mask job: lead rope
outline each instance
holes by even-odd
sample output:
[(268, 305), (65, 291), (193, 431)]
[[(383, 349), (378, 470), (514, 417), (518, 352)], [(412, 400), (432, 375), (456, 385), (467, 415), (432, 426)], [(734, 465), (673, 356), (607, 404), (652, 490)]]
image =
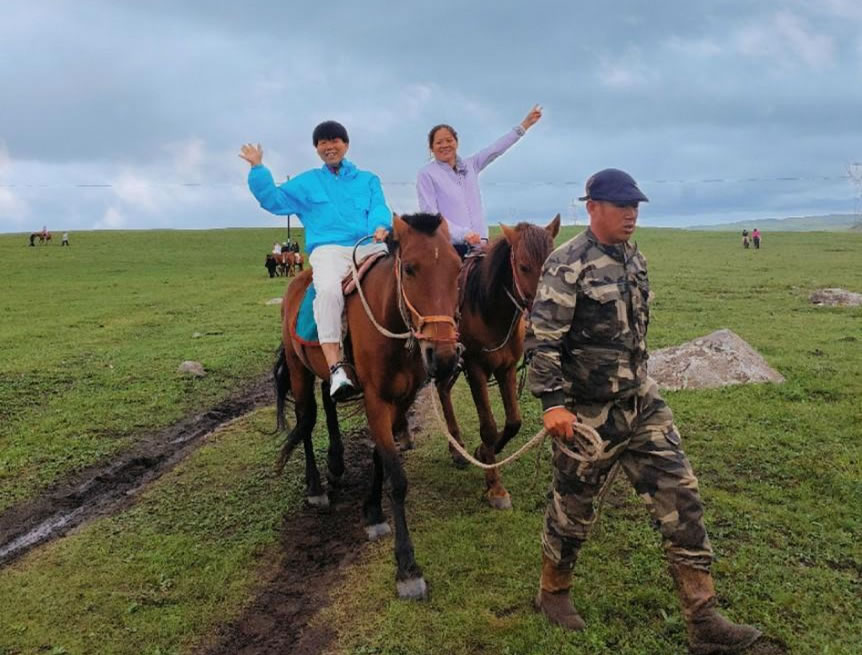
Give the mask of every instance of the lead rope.
[[(604, 442), (595, 429), (582, 423), (578, 422), (573, 424), (576, 442), (585, 454), (574, 452), (558, 441), (558, 446), (565, 455), (581, 463), (581, 466), (587, 466), (607, 458), (609, 454), (606, 450)], [(543, 427), (534, 436), (513, 454), (501, 461), (491, 464), (483, 463), (472, 456), (466, 450), (451, 434), (441, 414), (438, 398), (433, 394), (432, 403), (437, 421), (441, 430), (446, 436), (450, 444), (459, 454), (476, 467), (485, 470), (499, 468), (519, 458), (526, 452), (543, 442), (548, 433)]]
[[(557, 446), (564, 455), (579, 462), (578, 473), (582, 474), (584, 469), (590, 465), (611, 457), (614, 453), (607, 450), (604, 442), (595, 429), (577, 421), (573, 426), (575, 441), (587, 454), (582, 455), (573, 451), (564, 445), (561, 440), (557, 440)], [(475, 459), (450, 433), (439, 408), (437, 394), (432, 394), (432, 405), (440, 428), (446, 436), (449, 443), (466, 461), (483, 470), (499, 468), (519, 458), (533, 447), (543, 444), (548, 433), (543, 427), (533, 437), (514, 453), (503, 460), (490, 465)], [(597, 521), (607, 494), (620, 468), (620, 464), (617, 460), (612, 466), (605, 480), (593, 500), (594, 513), (591, 525)], [(538, 478), (541, 451), (537, 451), (534, 481)]]

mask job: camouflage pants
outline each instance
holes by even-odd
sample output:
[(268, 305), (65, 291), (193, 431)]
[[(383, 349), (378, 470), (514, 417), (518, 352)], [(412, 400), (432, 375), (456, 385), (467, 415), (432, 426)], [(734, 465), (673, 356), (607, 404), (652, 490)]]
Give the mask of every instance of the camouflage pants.
[(636, 396), (623, 400), (594, 404), (572, 402), (569, 408), (577, 414), (581, 422), (596, 429), (608, 446), (611, 457), (578, 473), (578, 462), (560, 452), (555, 440), (553, 446), (554, 475), (545, 516), (542, 544), (544, 553), (561, 568), (572, 568), (596, 518), (593, 502), (614, 463), (618, 462), (637, 492), (644, 500), (655, 524), (662, 535), (665, 552), (670, 562), (708, 570), (713, 558), (712, 550), (703, 521), (703, 508), (695, 475), (682, 448), (671, 410), (659, 394), (656, 383), (650, 378), (640, 387)]

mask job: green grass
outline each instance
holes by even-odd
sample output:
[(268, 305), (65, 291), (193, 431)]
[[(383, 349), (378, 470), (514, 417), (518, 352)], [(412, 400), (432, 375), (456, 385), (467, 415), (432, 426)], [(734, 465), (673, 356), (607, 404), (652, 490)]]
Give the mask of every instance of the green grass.
[[(246, 230), (115, 232), (77, 233), (72, 248), (55, 245), (28, 248), (22, 235), (0, 235), (0, 275), (5, 283), (0, 308), (0, 510), (34, 495), (51, 483), (128, 447), (137, 434), (164, 426), (193, 411), (213, 404), (265, 371), (280, 340), (278, 306), (265, 306), (266, 301), (283, 293), (284, 280), (267, 278), (263, 258), (280, 230)], [(204, 379), (189, 379), (175, 372), (183, 360), (201, 360), (209, 373)]]
[[(862, 628), (860, 590), (862, 515), (862, 405), (862, 310), (814, 308), (806, 299), (812, 289), (834, 285), (862, 292), (862, 234), (770, 234), (767, 248), (743, 251), (736, 239), (719, 233), (643, 229), (637, 236), (649, 262), (655, 299), (650, 330), (651, 349), (676, 344), (725, 326), (737, 332), (787, 378), (787, 383), (666, 393), (701, 483), (710, 535), (718, 557), (714, 572), (723, 609), (732, 618), (756, 623), (793, 653), (855, 653)], [(205, 233), (103, 233), (77, 235), (74, 251), (26, 249), (24, 238), (0, 237), (4, 278), (14, 282), (0, 302), (2, 341), (15, 340), (1, 355), (0, 493), (5, 504), (31, 496), (51, 480), (128, 445), (137, 431), (168, 423), (191, 409), (215, 401), (267, 368), (278, 337), (277, 308), (263, 306), (283, 285), (264, 278), (263, 256), (276, 231), (246, 230)], [(684, 653), (684, 630), (654, 531), (638, 498), (618, 479), (576, 570), (575, 599), (589, 627), (574, 637), (546, 625), (529, 607), (538, 577), (540, 528), (550, 470), (548, 452), (529, 455), (503, 472), (516, 509), (497, 513), (483, 504), (481, 472), (452, 470), (441, 434), (431, 431), (406, 458), (410, 487), (408, 510), (416, 552), (433, 592), (425, 604), (396, 599), (391, 539), (366, 547), (330, 607), (315, 619), (338, 626), (333, 652), (354, 655), (417, 653)], [(270, 475), (277, 443), (258, 432), (271, 426), (271, 411), (262, 411), (224, 431), (148, 490), (131, 510), (94, 522), (0, 571), (0, 653), (191, 653), (214, 625), (235, 617), (271, 564), (282, 514), (300, 507), (301, 458), (296, 456), (284, 481)], [(463, 381), (456, 389), (456, 406), (468, 443), (477, 443), (477, 421)], [(198, 382), (176, 377), (174, 370), (182, 359), (200, 359), (212, 373)], [(536, 403), (525, 395), (521, 443), (541, 425)], [(122, 270), (118, 249), (134, 246), (139, 254)], [(188, 252), (204, 252), (208, 259), (187, 264)], [(192, 332), (222, 332), (192, 340)], [(35, 258), (53, 270), (32, 266)]]

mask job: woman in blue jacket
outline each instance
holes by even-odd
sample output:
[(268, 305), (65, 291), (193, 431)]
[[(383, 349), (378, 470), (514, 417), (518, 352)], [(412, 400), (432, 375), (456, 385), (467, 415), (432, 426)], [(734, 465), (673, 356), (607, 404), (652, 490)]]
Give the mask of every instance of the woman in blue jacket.
[(320, 168), (307, 171), (276, 187), (271, 173), (262, 163), (262, 147), (249, 144), (242, 146), (240, 156), (251, 164), (248, 180), (250, 190), (263, 208), (276, 215), (297, 214), (305, 230), (305, 244), (313, 270), (313, 281), (316, 292), (313, 308), (322, 350), (330, 369), (330, 393), (336, 401), (349, 397), (355, 389), (343, 366), (341, 346), (341, 330), (344, 301), (340, 282), (349, 269), (353, 246), (361, 238), (373, 233), (376, 243), (362, 246), (356, 251), (359, 258), (387, 247), (382, 243), (391, 227), (392, 215), (385, 202), (379, 178), (370, 172), (360, 170), (345, 158), (349, 145), (349, 137), (344, 126), (334, 121), (324, 121), (313, 130), (313, 144), (324, 165)]

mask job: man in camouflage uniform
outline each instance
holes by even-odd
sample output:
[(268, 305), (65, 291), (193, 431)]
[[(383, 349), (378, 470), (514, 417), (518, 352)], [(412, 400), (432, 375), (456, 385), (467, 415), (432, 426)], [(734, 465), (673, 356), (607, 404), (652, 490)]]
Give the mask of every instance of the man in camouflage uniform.
[(597, 430), (605, 445), (606, 457), (586, 466), (562, 453), (555, 438), (553, 445), (554, 476), (542, 534), (542, 572), (536, 606), (552, 622), (572, 630), (584, 629), (584, 622), (573, 607), (569, 595), (573, 565), (595, 519), (593, 501), (616, 462), (644, 500), (663, 537), (663, 546), (677, 587), (687, 625), (690, 648), (693, 653), (738, 652), (753, 643), (761, 633), (753, 627), (730, 623), (715, 610), (715, 596), (710, 570), (713, 554), (703, 521), (703, 508), (696, 478), (681, 445), (671, 410), (658, 393), (656, 382), (648, 377), (646, 340), (650, 294), (646, 260), (629, 240), (635, 229), (639, 202), (648, 200), (627, 173), (608, 168), (593, 175), (587, 182), (585, 197), (591, 227), (555, 250), (546, 261), (532, 310), (527, 349), (532, 353), (528, 379), (532, 393), (542, 399), (544, 427), (555, 437), (566, 440), (573, 438), (573, 423), (579, 420)]

